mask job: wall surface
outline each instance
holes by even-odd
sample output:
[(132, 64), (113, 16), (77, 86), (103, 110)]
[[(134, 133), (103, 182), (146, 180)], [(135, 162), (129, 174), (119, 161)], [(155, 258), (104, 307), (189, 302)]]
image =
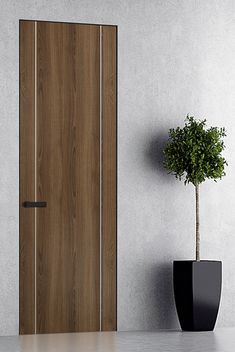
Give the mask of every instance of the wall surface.
[(186, 187), (164, 171), (162, 165), (162, 148), (166, 142), (168, 128), (182, 124), (187, 112), (208, 119), (209, 124), (227, 127), (226, 154), (229, 164), (226, 178), (216, 184), (208, 181), (201, 188), (202, 258), (223, 260), (223, 293), (217, 326), (235, 326), (235, 278), (234, 274), (235, 260), (235, 215), (235, 173), (235, 117), (235, 2), (231, 0), (135, 0), (51, 0), (33, 1), (2, 0), (0, 18), (0, 83), (1, 87), (0, 102), (1, 109), (0, 126), (0, 163), (1, 167), (0, 190), (0, 335), (18, 334), (18, 265), (19, 255), (18, 180), (19, 109), (18, 105), (19, 19), (35, 19), (110, 24), (117, 24), (119, 28), (118, 65), (119, 80), (118, 150), (118, 330), (170, 328), (179, 328), (173, 301), (172, 282), (172, 260), (177, 259), (192, 259), (194, 255), (194, 191), (192, 186)]

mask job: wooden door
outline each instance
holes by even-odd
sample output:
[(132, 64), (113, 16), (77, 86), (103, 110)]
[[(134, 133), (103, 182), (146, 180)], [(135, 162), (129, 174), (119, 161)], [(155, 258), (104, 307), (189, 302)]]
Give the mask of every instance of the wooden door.
[(35, 21), (20, 21), (20, 330), (20, 334), (112, 330), (116, 330), (116, 106), (116, 77), (117, 73), (116, 52), (117, 27), (112, 26), (86, 25)]

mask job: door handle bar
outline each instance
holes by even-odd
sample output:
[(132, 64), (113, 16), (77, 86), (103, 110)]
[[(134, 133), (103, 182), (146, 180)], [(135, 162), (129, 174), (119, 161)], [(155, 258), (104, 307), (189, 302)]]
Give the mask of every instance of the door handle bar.
[(43, 208), (47, 207), (47, 202), (45, 201), (27, 201), (23, 202), (23, 207), (28, 208)]

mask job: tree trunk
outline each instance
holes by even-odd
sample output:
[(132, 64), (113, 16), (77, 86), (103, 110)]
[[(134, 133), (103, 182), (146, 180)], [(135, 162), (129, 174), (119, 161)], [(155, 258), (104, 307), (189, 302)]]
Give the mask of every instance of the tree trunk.
[(200, 224), (199, 219), (199, 185), (197, 185), (195, 186), (196, 200), (196, 261), (200, 261), (200, 235), (199, 228)]

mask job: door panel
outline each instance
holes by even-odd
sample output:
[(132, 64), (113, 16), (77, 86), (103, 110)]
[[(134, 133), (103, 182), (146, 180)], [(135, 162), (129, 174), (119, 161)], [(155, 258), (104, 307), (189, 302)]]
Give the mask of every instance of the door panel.
[(114, 191), (116, 188), (116, 137), (117, 131), (116, 120), (117, 100), (116, 102), (117, 88), (116, 68), (117, 64), (116, 42), (117, 33), (115, 27), (106, 26), (102, 28), (102, 116), (102, 134), (103, 138), (102, 149), (102, 169), (103, 173), (102, 192), (102, 252), (103, 250), (102, 260), (102, 330), (116, 330), (116, 253), (116, 236), (112, 235), (116, 232), (116, 191)]
[(99, 90), (99, 26), (84, 26), (48, 23), (38, 23), (38, 142), (38, 163), (37, 167), (38, 179), (38, 200), (47, 199), (48, 207), (37, 213), (37, 321), (38, 332), (81, 331), (99, 330), (99, 294), (100, 226), (99, 201), (100, 203), (99, 166), (100, 101)]
[[(33, 185), (31, 194), (22, 191), (21, 203), (27, 200), (47, 201), (47, 207), (32, 209), (21, 208), (21, 226), (20, 230), (21, 252), (21, 263), (25, 261), (31, 270), (32, 285), (27, 287), (22, 264), (20, 269), (21, 295), (20, 302), (21, 312), (25, 312), (25, 300), (27, 296), (31, 297), (29, 313), (21, 314), (20, 333), (43, 333), (108, 330), (116, 329), (116, 132), (116, 83), (102, 86), (101, 73), (112, 60), (112, 72), (107, 82), (116, 82), (116, 26), (107, 26), (114, 34), (109, 46), (104, 50), (102, 39), (103, 26), (44, 22), (21, 21), (21, 31), (30, 32), (30, 45), (34, 47), (30, 55), (35, 74), (29, 71), (29, 67), (21, 61), (20, 71), (21, 101), (23, 97), (24, 77), (22, 73), (25, 69), (31, 77), (29, 84), (36, 86), (34, 97), (28, 97), (35, 112), (20, 109), (21, 129), (21, 165), (20, 184), (26, 184), (24, 159), (26, 149), (32, 149), (36, 157), (34, 161), (30, 160), (35, 170), (29, 183)], [(107, 304), (112, 307), (106, 314), (109, 324), (100, 326), (104, 315), (101, 309)], [(26, 137), (23, 132), (27, 123), (32, 125), (29, 134), (36, 137)], [(20, 43), (23, 48), (21, 56), (27, 51), (29, 45), (23, 38)], [(26, 251), (24, 245), (24, 235), (30, 240), (28, 244), (31, 258)], [(107, 63), (101, 60), (102, 54), (111, 50), (112, 54), (105, 54)], [(105, 226), (106, 218), (110, 220), (110, 225)], [(29, 224), (27, 230), (23, 225), (25, 221)], [(113, 151), (105, 156), (106, 149)], [(103, 115), (101, 107), (107, 106)], [(111, 301), (104, 304), (103, 299)], [(108, 291), (108, 295), (99, 294)], [(31, 213), (31, 218), (25, 220)], [(28, 37), (23, 33), (22, 38)]]

